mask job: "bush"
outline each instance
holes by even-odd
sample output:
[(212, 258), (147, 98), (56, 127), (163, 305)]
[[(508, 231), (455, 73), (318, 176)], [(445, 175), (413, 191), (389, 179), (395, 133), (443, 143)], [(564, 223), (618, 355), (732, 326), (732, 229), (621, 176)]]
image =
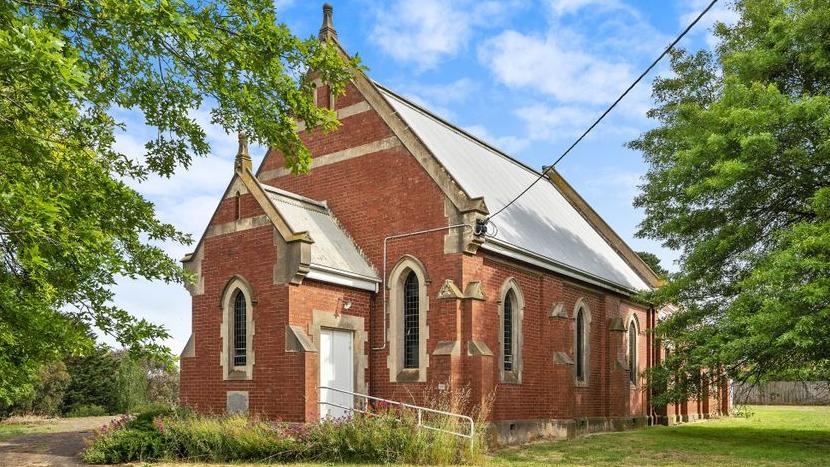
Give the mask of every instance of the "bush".
[(66, 414), (66, 416), (71, 418), (76, 417), (80, 417), (101, 416), (108, 415), (107, 409), (99, 405), (91, 404), (77, 404), (69, 409)]
[(63, 361), (57, 361), (42, 365), (37, 373), (33, 388), (3, 411), (3, 416), (7, 412), (15, 414), (21, 414), (47, 416), (55, 416), (60, 415), (66, 390), (70, 380), (70, 376)]
[(104, 434), (98, 437), (92, 445), (84, 451), (82, 458), (86, 463), (97, 464), (117, 464), (135, 461), (149, 461), (161, 459), (164, 451), (164, 439), (158, 431), (148, 431), (130, 428), (126, 428)]
[(116, 378), (119, 366), (118, 358), (107, 347), (102, 345), (89, 354), (81, 357), (71, 357), (66, 360), (67, 369), (71, 377), (64, 401), (65, 407), (69, 409), (82, 405), (95, 405), (103, 407), (109, 413), (120, 413), (118, 401), (119, 388)]
[(170, 455), (174, 458), (195, 461), (291, 461), (299, 459), (304, 448), (298, 441), (283, 430), (282, 426), (249, 419), (240, 415), (220, 418), (191, 416), (182, 418), (171, 418), (163, 420), (160, 430), (164, 433)]
[[(168, 459), (209, 462), (266, 461), (277, 462), (310, 461), (329, 463), (357, 462), (372, 463), (451, 464), (478, 464), (484, 459), (484, 422), (489, 404), (476, 409), (478, 427), (472, 449), (469, 439), (417, 427), (416, 414), (412, 410), (377, 406), (374, 413), (311, 424), (272, 423), (241, 415), (220, 417), (206, 416), (162, 406), (144, 412), (133, 418), (121, 418), (101, 430), (83, 455), (85, 461), (91, 463), (114, 463)], [(466, 404), (467, 393), (438, 394), (430, 405), (439, 409), (458, 412)], [(449, 417), (424, 415), (422, 421), (434, 427), (463, 433), (469, 425)]]

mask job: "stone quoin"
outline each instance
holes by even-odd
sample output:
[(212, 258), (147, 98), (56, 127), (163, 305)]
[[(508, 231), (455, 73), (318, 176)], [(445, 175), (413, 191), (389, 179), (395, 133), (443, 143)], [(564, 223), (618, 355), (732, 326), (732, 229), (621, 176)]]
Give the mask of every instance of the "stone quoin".
[[(541, 174), (359, 73), (347, 85), (345, 95), (333, 96), (325, 82), (316, 79), (316, 103), (335, 110), (342, 125), (333, 133), (299, 126), (301, 138), (314, 156), (309, 174), (298, 176), (288, 174), (279, 151), (269, 150), (258, 170), (253, 169), (245, 135), (241, 135), (237, 159), (226, 190), (196, 248), (182, 262), (196, 279), (188, 288), (192, 296), (192, 334), (181, 356), (181, 400), (204, 413), (245, 412), (287, 421), (312, 422), (326, 414), (339, 415), (354, 399), (319, 387), (328, 386), (387, 399), (423, 404), (426, 391), (469, 389), (473, 404), (494, 397), (490, 418), (495, 442), (509, 444), (541, 437), (567, 437), (580, 433), (703, 418), (729, 412), (729, 394), (725, 381), (696, 400), (666, 408), (653, 407), (644, 373), (665, 355), (651, 332), (660, 313), (631, 299), (637, 291), (660, 286), (661, 281), (555, 170), (488, 225), (486, 234), (475, 230), (476, 222), (486, 218)], [(329, 4), (318, 36), (347, 56), (338, 41)]]

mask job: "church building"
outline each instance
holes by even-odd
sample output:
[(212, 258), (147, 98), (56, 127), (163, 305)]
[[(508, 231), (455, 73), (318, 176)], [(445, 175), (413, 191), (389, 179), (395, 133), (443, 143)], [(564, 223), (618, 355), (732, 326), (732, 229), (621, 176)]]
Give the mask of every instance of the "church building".
[[(196, 279), (188, 288), (192, 298), (192, 334), (181, 356), (181, 400), (203, 412), (243, 411), (285, 421), (307, 422), (345, 414), (361, 400), (352, 393), (417, 404), (431, 391), (468, 390), (474, 404), (493, 398), (490, 422), (500, 443), (521, 442), (538, 436), (559, 437), (684, 419), (680, 407), (654, 409), (644, 374), (661, 356), (652, 334), (658, 311), (633, 301), (635, 292), (660, 286), (661, 280), (554, 169), (527, 193), (487, 223), (486, 219), (541, 176), (539, 172), (358, 72), (341, 96), (333, 96), (325, 82), (316, 82), (316, 103), (334, 110), (342, 125), (334, 132), (300, 128), (300, 136), (314, 157), (308, 174), (297, 176), (285, 169), (280, 152), (271, 149), (255, 170), (243, 134), (227, 188), (195, 250), (182, 261)], [(720, 414), (729, 408), (726, 386), (684, 406), (687, 419)], [(329, 5), (325, 6), (320, 38), (340, 48)]]

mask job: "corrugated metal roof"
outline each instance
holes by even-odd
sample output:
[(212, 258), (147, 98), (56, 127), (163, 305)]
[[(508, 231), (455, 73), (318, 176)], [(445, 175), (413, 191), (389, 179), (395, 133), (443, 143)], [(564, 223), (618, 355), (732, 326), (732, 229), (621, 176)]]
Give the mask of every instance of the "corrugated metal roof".
[(263, 184), (268, 196), (293, 232), (307, 231), (314, 242), (311, 247), (311, 266), (321, 266), (329, 270), (339, 271), (356, 275), (375, 281), (379, 280), (378, 275), (362, 254), (351, 238), (339, 224), (325, 203), (308, 198)]
[[(647, 290), (649, 286), (551, 183), (545, 181), (537, 184), (514, 204), (492, 220), (495, 228), (494, 236), (496, 240), (543, 257), (587, 275), (596, 277), (631, 290)], [(490, 210), (503, 206), (537, 178), (539, 173), (507, 156), (379, 85), (383, 95), (398, 113), (466, 192), (470, 197), (483, 197)]]

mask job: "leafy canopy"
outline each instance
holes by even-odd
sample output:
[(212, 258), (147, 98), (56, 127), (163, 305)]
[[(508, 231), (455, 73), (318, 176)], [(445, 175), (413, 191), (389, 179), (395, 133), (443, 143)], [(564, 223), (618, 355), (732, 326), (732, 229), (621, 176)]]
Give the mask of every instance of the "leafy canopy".
[(659, 277), (664, 278), (668, 275), (668, 271), (662, 266), (659, 257), (655, 254), (650, 252), (642, 251), (638, 251), (637, 254), (652, 270)]
[[(11, 0), (0, 3), (0, 403), (7, 403), (31, 389), (32, 377), (43, 362), (59, 359), (63, 354), (90, 352), (93, 344), (86, 331), (93, 325), (128, 347), (163, 353), (156, 339), (167, 336), (165, 329), (134, 317), (112, 304), (110, 287), (118, 276), (169, 281), (184, 281), (183, 271), (157, 245), (164, 241), (189, 242), (189, 237), (155, 218), (154, 206), (125, 184), (126, 179), (141, 181), (153, 173), (167, 176), (210, 151), (204, 130), (194, 119), (194, 110), (210, 105), (212, 120), (230, 132), (245, 131), (253, 141), (281, 150), (291, 171), (302, 172), (309, 168), (310, 156), (296, 134), (296, 120), (331, 131), (337, 124), (334, 112), (314, 106), (309, 69), (339, 92), (358, 65), (357, 60), (343, 61), (334, 47), (313, 38), (300, 40), (278, 21), (272, 0), (187, 1), (183, 0)], [(146, 143), (142, 156), (123, 154), (114, 147), (114, 133), (125, 126), (111, 116), (120, 108), (141, 111), (147, 125), (157, 128), (157, 136)]]
[(679, 272), (671, 275), (669, 284), (650, 297), (660, 303), (676, 303), (681, 309), (662, 322), (657, 329), (675, 348), (657, 382), (668, 385), (669, 398), (682, 399), (700, 382), (700, 369), (723, 367), (739, 379), (795, 377), (827, 379), (830, 375), (830, 94), (830, 2), (823, 0), (740, 0), (733, 5), (741, 20), (734, 26), (717, 25), (715, 31), (722, 42), (716, 52), (674, 53), (671, 60), (674, 76), (656, 79), (653, 90), (658, 106), (649, 113), (661, 123), (629, 145), (643, 153), (651, 166), (635, 204), (647, 213), (638, 233), (682, 251)]

